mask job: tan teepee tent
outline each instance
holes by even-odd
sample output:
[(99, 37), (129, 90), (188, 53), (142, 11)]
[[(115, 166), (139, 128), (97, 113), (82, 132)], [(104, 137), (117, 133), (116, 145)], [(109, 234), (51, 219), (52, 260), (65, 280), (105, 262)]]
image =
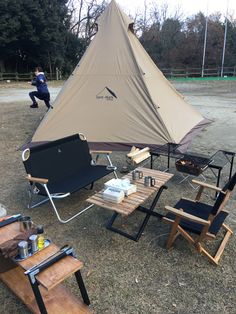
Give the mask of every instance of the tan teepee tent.
[(119, 7), (116, 2), (112, 0), (98, 21), (98, 31), (80, 62), (61, 90), (54, 103), (54, 109), (50, 110), (39, 126), (33, 137), (32, 142), (45, 142), (65, 137), (77, 133), (84, 133), (89, 143), (91, 148), (102, 149), (128, 149), (133, 145), (140, 147), (148, 146), (150, 147), (162, 145), (168, 143), (187, 144), (193, 135), (208, 123), (192, 106), (188, 104), (161, 73), (144, 49), (132, 31), (133, 23), (130, 19)]

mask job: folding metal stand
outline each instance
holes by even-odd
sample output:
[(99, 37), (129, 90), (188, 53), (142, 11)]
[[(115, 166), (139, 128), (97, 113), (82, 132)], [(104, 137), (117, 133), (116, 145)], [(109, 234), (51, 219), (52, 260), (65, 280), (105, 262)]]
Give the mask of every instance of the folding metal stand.
[[(220, 184), (221, 174), (221, 173), (224, 167), (228, 164), (230, 165), (229, 175), (229, 179), (231, 178), (233, 169), (235, 155), (236, 153), (234, 152), (227, 151), (223, 150), (217, 150), (214, 154), (210, 156), (206, 156), (211, 162), (209, 163), (207, 168), (209, 168), (212, 172), (216, 178), (217, 182), (216, 181), (216, 185), (218, 188)], [(168, 171), (170, 167), (170, 159), (172, 158), (176, 160), (182, 158), (185, 154), (178, 153), (177, 148), (179, 147), (172, 143), (168, 143), (166, 152), (160, 149), (151, 152), (150, 167), (150, 169), (153, 169), (153, 165), (154, 157), (165, 156), (167, 157), (167, 168), (166, 170)], [(195, 153), (188, 153), (192, 155)], [(217, 192), (216, 195), (217, 197)]]
[[(204, 183), (206, 181), (206, 177), (202, 174), (209, 166), (213, 161), (212, 159), (202, 155), (184, 154), (182, 158), (178, 161), (176, 163), (176, 169), (180, 172), (182, 177), (184, 177), (177, 183), (180, 184), (186, 181), (193, 189), (197, 189), (198, 187), (199, 186), (195, 187), (189, 179), (192, 176), (201, 176), (201, 177)], [(181, 160), (185, 161), (186, 163), (187, 164), (181, 165)], [(190, 169), (187, 163), (190, 162), (191, 166)]]
[(169, 171), (170, 165), (170, 160), (171, 158), (178, 159), (182, 157), (183, 155), (182, 153), (178, 152), (177, 148), (178, 150), (179, 145), (174, 143), (167, 143), (167, 144), (160, 147), (154, 151), (151, 151), (150, 165), (150, 169), (153, 169), (153, 162), (154, 156), (157, 157), (163, 156), (167, 157), (167, 167), (165, 170), (165, 171)]
[(167, 186), (163, 185), (159, 189), (149, 209), (142, 206), (140, 206), (136, 209), (139, 211), (146, 213), (146, 215), (139, 228), (137, 232), (133, 235), (126, 232), (118, 228), (113, 226), (113, 224), (118, 216), (119, 214), (116, 212), (114, 213), (106, 226), (106, 228), (121, 235), (130, 239), (137, 242), (140, 238), (150, 218), (150, 216), (154, 216), (160, 218), (164, 216), (156, 212), (154, 212), (155, 207), (159, 199), (161, 194), (164, 189), (167, 189)]
[[(36, 275), (61, 259), (69, 255), (75, 257), (74, 251), (73, 248), (69, 247), (64, 247), (66, 248), (63, 248), (57, 253), (50, 258), (35, 266), (25, 272), (25, 275), (27, 275), (31, 285), (35, 298), (41, 314), (46, 314), (48, 313), (45, 306), (41, 293), (39, 289), (39, 283), (37, 280)], [(85, 304), (90, 305), (90, 301), (87, 292), (81, 275), (80, 270), (79, 270), (74, 273), (81, 293), (81, 295)]]
[[(210, 169), (217, 179), (217, 183), (216, 186), (219, 187), (220, 182), (221, 172), (224, 167), (226, 164), (230, 164), (230, 169), (228, 178), (230, 179), (232, 175), (234, 160), (235, 156), (235, 152), (226, 151), (222, 150), (218, 150), (216, 153), (211, 156), (211, 157), (213, 160), (213, 161), (209, 166)], [(221, 154), (224, 158), (224, 160), (222, 160), (221, 161), (220, 156)], [(218, 171), (217, 175), (214, 171), (214, 169)], [(218, 156), (219, 158), (220, 160), (218, 160)], [(216, 194), (217, 196), (217, 193)]]

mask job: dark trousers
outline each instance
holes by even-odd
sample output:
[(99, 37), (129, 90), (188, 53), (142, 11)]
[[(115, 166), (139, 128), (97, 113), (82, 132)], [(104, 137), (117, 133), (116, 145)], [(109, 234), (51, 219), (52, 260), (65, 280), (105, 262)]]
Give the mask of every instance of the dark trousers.
[(46, 106), (49, 108), (50, 108), (50, 93), (41, 93), (37, 91), (33, 91), (29, 93), (29, 95), (33, 103), (33, 104), (37, 104), (37, 102), (35, 98), (36, 96), (39, 99), (44, 101)]

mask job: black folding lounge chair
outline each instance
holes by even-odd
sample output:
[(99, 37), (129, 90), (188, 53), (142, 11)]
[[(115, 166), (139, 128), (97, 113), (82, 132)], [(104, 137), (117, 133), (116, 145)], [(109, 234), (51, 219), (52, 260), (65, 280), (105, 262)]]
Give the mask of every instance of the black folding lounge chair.
[[(209, 258), (215, 265), (217, 265), (229, 238), (233, 232), (224, 222), (229, 212), (224, 208), (236, 184), (236, 172), (222, 190), (220, 188), (212, 186), (208, 184), (193, 180), (193, 182), (199, 185), (199, 190), (195, 200), (180, 199), (174, 207), (166, 206), (165, 209), (169, 212), (163, 219), (168, 222), (172, 223), (172, 228), (167, 243), (167, 248), (171, 247), (177, 236), (181, 234), (191, 244), (195, 247), (198, 252), (203, 254)], [(203, 241), (207, 239), (214, 240), (216, 237), (222, 226), (226, 232), (222, 241), (215, 255), (213, 257), (203, 246)], [(204, 188), (209, 188), (217, 192), (218, 196), (213, 206), (199, 202), (201, 196)], [(192, 233), (198, 236), (194, 238), (192, 237)]]
[[(78, 134), (44, 144), (23, 150), (22, 157), (25, 168), (28, 175), (27, 178), (30, 184), (30, 201), (28, 207), (31, 208), (35, 207), (49, 200), (51, 203), (58, 219), (61, 223), (66, 223), (78, 216), (91, 207), (91, 205), (82, 210), (72, 217), (66, 220), (62, 220), (58, 213), (55, 205), (53, 199), (63, 198), (68, 196), (74, 192), (89, 186), (92, 188), (95, 181), (115, 171), (116, 167), (114, 167), (109, 158), (109, 165), (96, 165), (92, 159), (86, 139), (82, 134)], [(32, 196), (35, 194), (47, 197), (40, 202), (39, 202), (31, 206)]]

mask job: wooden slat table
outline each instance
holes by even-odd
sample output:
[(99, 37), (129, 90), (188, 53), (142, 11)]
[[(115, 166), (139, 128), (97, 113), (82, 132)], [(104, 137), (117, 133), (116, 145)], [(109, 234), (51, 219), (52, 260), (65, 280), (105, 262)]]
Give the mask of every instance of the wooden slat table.
[[(67, 313), (76, 314), (80, 313), (82, 314), (91, 313), (89, 307), (81, 300), (76, 297), (61, 284), (66, 278), (79, 271), (83, 267), (83, 263), (71, 256), (67, 256), (41, 272), (36, 277), (37, 281), (40, 285), (40, 290), (47, 312), (51, 314), (62, 314)], [(50, 245), (32, 256), (24, 260), (17, 263), (17, 267), (0, 274), (0, 278), (26, 305), (33, 313), (40, 313), (35, 297), (28, 279), (23, 272), (40, 263), (58, 251), (60, 249), (55, 245), (50, 243)], [(20, 232), (19, 221), (1, 228), (0, 229), (0, 244), (13, 238)]]
[[(137, 192), (130, 195), (124, 199), (121, 203), (117, 204), (104, 200), (102, 196), (103, 190), (88, 198), (87, 201), (88, 202), (113, 211), (115, 212), (106, 227), (111, 230), (129, 238), (133, 240), (138, 241), (151, 215), (160, 217), (161, 215), (153, 212), (153, 211), (162, 191), (166, 188), (165, 185), (173, 176), (173, 174), (156, 170), (138, 167), (137, 170), (143, 171), (143, 178), (134, 181), (134, 184), (137, 185)], [(144, 212), (147, 214), (137, 234), (135, 235), (131, 235), (123, 231), (112, 226), (115, 220), (119, 214), (127, 216), (134, 212), (135, 210), (139, 210)], [(154, 187), (148, 187), (144, 186), (144, 176), (151, 176), (155, 178), (156, 183)], [(149, 210), (141, 206), (146, 200), (155, 193), (157, 193)], [(128, 178), (132, 183), (132, 175), (133, 174), (129, 173), (121, 178), (123, 179)]]

